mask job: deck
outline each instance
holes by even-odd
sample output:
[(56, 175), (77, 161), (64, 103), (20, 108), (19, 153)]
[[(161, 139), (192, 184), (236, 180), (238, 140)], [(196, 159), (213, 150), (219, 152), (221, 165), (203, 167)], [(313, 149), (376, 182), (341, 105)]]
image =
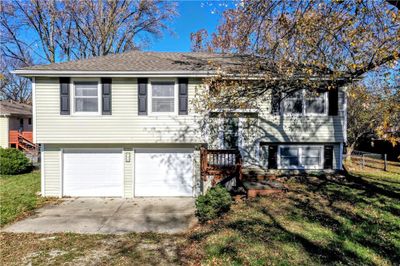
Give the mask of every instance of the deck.
[(201, 175), (204, 182), (211, 178), (211, 185), (214, 186), (220, 183), (224, 180), (231, 179), (229, 180), (235, 179), (236, 187), (241, 187), (245, 189), (247, 197), (253, 197), (267, 195), (273, 193), (277, 193), (286, 191), (286, 187), (276, 180), (274, 176), (265, 172), (256, 172), (252, 169), (244, 167), (240, 153), (238, 150), (212, 149), (201, 148)]

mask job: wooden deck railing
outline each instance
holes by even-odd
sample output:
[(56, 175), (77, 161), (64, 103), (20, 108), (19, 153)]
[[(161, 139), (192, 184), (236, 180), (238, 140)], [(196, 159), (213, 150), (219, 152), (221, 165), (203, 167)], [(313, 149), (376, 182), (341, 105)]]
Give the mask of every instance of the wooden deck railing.
[(23, 131), (21, 132), (17, 130), (10, 130), (9, 133), (9, 142), (11, 147), (11, 144), (15, 145), (15, 148), (24, 150), (28, 152), (36, 152), (38, 147), (37, 146), (37, 145), (33, 143), (33, 135), (32, 131)]
[(225, 150), (211, 149), (201, 148), (201, 174), (204, 181), (208, 176), (213, 176), (213, 184), (214, 186), (217, 182), (226, 177), (229, 176), (241, 179), (241, 175), (242, 161), (239, 150)]

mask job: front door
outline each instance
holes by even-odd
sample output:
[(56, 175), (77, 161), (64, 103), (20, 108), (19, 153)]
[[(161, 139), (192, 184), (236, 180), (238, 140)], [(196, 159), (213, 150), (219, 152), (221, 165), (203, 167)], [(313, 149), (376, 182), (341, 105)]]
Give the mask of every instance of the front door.
[(227, 117), (229, 118), (224, 118), (222, 126), (222, 130), (221, 139), (222, 145), (221, 145), (223, 149), (238, 149), (239, 143), (239, 118), (235, 117)]

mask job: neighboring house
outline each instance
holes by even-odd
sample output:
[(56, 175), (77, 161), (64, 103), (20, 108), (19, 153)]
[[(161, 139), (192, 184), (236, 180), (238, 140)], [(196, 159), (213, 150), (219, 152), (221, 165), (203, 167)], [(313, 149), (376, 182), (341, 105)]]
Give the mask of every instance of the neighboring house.
[(20, 103), (10, 100), (2, 100), (0, 103), (0, 146), (4, 148), (9, 148), (26, 149), (25, 141), (31, 142), (33, 141), (32, 110), (32, 106), (27, 104)]
[(245, 165), (269, 169), (294, 169), (307, 170), (340, 169), (343, 144), (345, 140), (345, 93), (333, 90), (318, 97), (306, 97), (305, 92), (296, 93), (271, 112), (271, 103), (266, 103), (261, 111), (247, 110), (231, 111), (239, 115), (223, 118), (218, 117), (217, 112), (211, 112), (207, 117), (209, 125), (203, 128), (200, 122), (204, 117), (194, 111), (192, 104), (196, 91), (204, 89), (203, 79), (216, 73), (215, 65), (227, 65), (238, 64), (233, 56), (203, 53), (132, 52), (70, 62), (29, 67), (15, 71), (19, 75), (32, 78), (34, 126), (34, 141), (42, 146), (42, 196), (105, 196), (128, 197), (157, 196), (195, 196), (201, 194), (206, 185), (200, 177), (200, 146), (217, 149), (239, 149)]

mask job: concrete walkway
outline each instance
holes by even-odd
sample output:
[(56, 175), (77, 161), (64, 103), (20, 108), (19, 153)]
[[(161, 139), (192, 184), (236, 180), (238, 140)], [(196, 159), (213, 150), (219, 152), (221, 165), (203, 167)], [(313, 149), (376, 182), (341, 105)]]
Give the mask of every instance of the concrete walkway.
[(2, 231), (14, 232), (52, 233), (59, 232), (90, 233), (120, 234), (130, 232), (151, 232), (174, 233), (184, 232), (196, 223), (194, 215), (194, 198), (144, 198), (128, 199), (106, 198), (71, 198), (64, 200), (60, 205), (49, 205), (37, 210), (35, 215), (29, 217), (4, 228)]

